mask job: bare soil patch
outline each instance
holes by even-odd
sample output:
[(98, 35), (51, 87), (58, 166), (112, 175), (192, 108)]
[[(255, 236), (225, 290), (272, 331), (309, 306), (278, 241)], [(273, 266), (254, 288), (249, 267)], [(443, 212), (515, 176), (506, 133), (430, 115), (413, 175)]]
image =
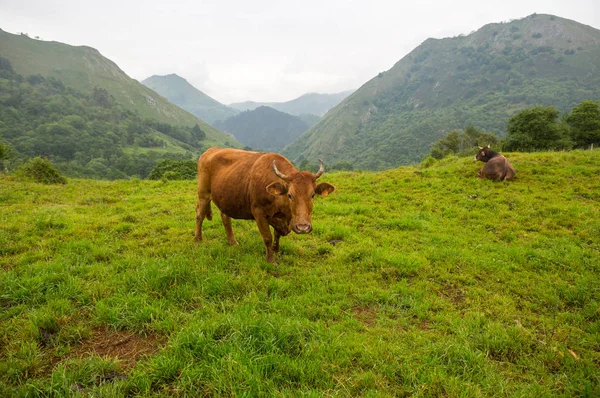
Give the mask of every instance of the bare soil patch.
[(166, 342), (165, 336), (158, 336), (151, 334), (147, 335), (143, 335), (127, 331), (116, 331), (103, 327), (97, 327), (93, 329), (90, 337), (83, 340), (80, 345), (74, 346), (68, 354), (60, 358), (60, 361), (69, 358), (82, 358), (94, 355), (113, 358), (119, 360), (122, 365), (122, 369), (126, 370), (134, 367), (137, 361), (144, 357), (156, 353)]
[(362, 323), (368, 326), (372, 326), (376, 320), (376, 310), (370, 307), (358, 306), (354, 308), (354, 316)]

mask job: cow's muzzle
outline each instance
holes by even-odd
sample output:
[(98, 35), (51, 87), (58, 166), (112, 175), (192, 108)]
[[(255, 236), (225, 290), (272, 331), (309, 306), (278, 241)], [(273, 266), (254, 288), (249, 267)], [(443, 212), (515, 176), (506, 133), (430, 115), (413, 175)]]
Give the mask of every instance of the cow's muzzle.
[(310, 233), (312, 230), (312, 225), (309, 223), (297, 223), (299, 224), (294, 224), (292, 228), (295, 233), (301, 234)]

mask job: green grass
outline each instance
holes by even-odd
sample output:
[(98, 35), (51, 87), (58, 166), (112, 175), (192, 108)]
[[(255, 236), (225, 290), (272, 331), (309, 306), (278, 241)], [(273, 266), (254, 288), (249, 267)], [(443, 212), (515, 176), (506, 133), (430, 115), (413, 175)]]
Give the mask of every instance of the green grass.
[[(427, 168), (405, 167), (380, 173), (362, 172), (327, 173), (321, 178), (337, 186), (335, 194), (315, 200), (313, 234), (284, 236), (277, 266), (265, 263), (263, 244), (254, 222), (233, 221), (239, 247), (229, 247), (218, 215), (205, 224), (205, 241), (196, 245), (192, 239), (195, 222), (195, 181), (114, 181), (70, 180), (65, 186), (49, 186), (0, 178), (0, 396), (212, 396), (235, 395), (260, 396), (596, 396), (600, 394), (600, 151), (508, 155), (517, 172), (517, 180), (505, 184), (475, 179), (480, 163), (449, 157)], [(87, 350), (101, 333), (130, 333), (136, 345), (156, 341), (153, 353), (135, 357), (133, 352)]]

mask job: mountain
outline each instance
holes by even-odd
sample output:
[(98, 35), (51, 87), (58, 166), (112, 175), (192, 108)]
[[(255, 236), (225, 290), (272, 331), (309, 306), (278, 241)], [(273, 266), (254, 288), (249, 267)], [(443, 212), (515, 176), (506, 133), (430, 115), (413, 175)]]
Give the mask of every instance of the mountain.
[(172, 125), (141, 117), (135, 112), (125, 109), (104, 89), (93, 88), (92, 93), (85, 94), (52, 77), (37, 75), (22, 76), (14, 72), (9, 59), (0, 56), (0, 148), (10, 147), (8, 159), (0, 163), (1, 170), (13, 170), (28, 159), (40, 156), (49, 158), (66, 176), (107, 179), (120, 179), (134, 176), (145, 178), (162, 159), (177, 159), (181, 160), (196, 159), (207, 146), (205, 133), (197, 124), (192, 127)]
[(284, 102), (256, 102), (250, 101), (230, 104), (229, 107), (242, 111), (253, 110), (261, 106), (267, 106), (288, 114), (298, 116), (305, 114), (311, 114), (321, 117), (330, 109), (337, 105), (345, 98), (352, 93), (352, 90), (334, 94), (325, 94), (311, 93), (305, 94), (300, 97), (290, 101)]
[(454, 129), (463, 129), (470, 124), (503, 137), (506, 121), (519, 110), (535, 105), (554, 106), (563, 112), (569, 110), (583, 100), (600, 98), (600, 30), (569, 20), (549, 15), (535, 14), (523, 19), (486, 25), (470, 35), (439, 39), (428, 39), (399, 61), (389, 70), (373, 78), (329, 112), (314, 126), (283, 151), (291, 160), (324, 158), (327, 162), (350, 161), (356, 168), (381, 169), (417, 162), (428, 152), (432, 143)]
[(73, 46), (57, 42), (51, 42), (32, 39), (25, 35), (15, 35), (0, 30), (0, 55), (10, 61), (15, 72), (23, 76), (38, 75), (55, 78), (83, 93), (91, 93), (95, 87), (106, 89), (124, 108), (137, 112), (140, 116), (168, 124), (192, 127), (196, 124), (204, 131), (208, 142), (220, 145), (237, 145), (233, 140), (198, 118), (173, 104), (150, 89), (127, 75), (113, 62), (101, 55), (98, 50), (85, 46)]
[(141, 83), (155, 91), (176, 105), (214, 126), (214, 122), (218, 120), (224, 120), (239, 113), (238, 111), (220, 103), (194, 87), (185, 79), (175, 74), (169, 74), (171, 75), (161, 76), (154, 75), (142, 81)]
[(252, 148), (270, 151), (279, 151), (286, 145), (290, 143), (310, 127), (299, 118), (276, 110), (266, 106), (261, 106), (251, 111), (245, 111), (222, 122), (216, 122), (215, 126), (225, 132), (233, 134), (237, 140), (243, 144)]

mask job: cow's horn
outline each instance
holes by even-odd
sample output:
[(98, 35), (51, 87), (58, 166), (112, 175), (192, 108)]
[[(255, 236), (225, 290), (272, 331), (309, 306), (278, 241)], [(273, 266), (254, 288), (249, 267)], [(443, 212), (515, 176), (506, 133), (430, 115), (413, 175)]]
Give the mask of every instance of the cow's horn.
[(275, 159), (273, 162), (273, 170), (276, 175), (282, 179), (286, 181), (288, 180), (288, 177), (284, 174), (279, 171), (276, 166)]
[(484, 148), (481, 146), (479, 146), (480, 151), (482, 149)]
[(320, 158), (319, 157), (320, 167), (318, 171), (315, 175), (315, 178), (318, 178), (323, 174), (324, 170), (324, 163), (322, 159)]

